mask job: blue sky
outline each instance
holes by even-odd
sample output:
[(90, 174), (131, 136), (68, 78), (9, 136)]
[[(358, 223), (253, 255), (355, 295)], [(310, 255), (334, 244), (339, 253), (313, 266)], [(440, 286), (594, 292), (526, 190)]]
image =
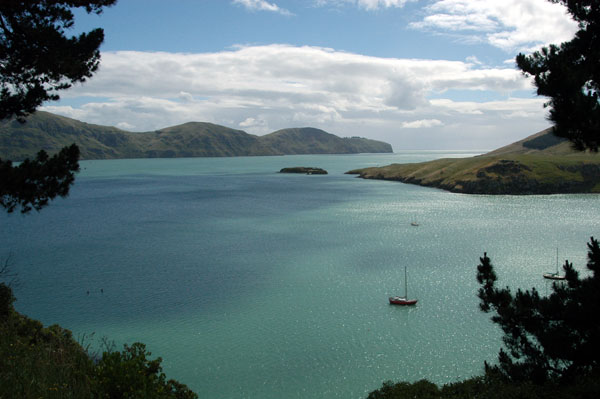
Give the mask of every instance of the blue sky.
[(570, 40), (577, 28), (562, 6), (543, 0), (122, 0), (99, 16), (77, 12), (73, 34), (101, 26), (105, 32), (100, 71), (87, 82), (64, 92), (59, 103), (48, 103), (42, 109), (92, 123), (116, 126), (129, 131), (148, 131), (191, 121), (211, 122), (261, 135), (286, 127), (313, 126), (341, 136), (361, 136), (390, 142), (396, 151), (407, 149), (492, 149), (525, 137), (549, 126), (543, 106), (544, 99), (536, 97), (532, 83), (515, 69), (514, 58), (520, 52), (531, 52), (543, 45)]

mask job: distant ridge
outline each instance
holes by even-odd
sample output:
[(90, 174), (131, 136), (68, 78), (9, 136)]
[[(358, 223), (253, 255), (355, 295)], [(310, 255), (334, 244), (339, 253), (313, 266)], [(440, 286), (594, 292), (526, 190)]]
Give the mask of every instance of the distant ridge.
[(392, 152), (391, 146), (383, 142), (356, 137), (346, 138), (342, 138), (315, 128), (306, 127), (304, 128), (292, 128), (279, 130), (259, 138), (261, 142), (278, 151), (285, 154), (324, 154), (331, 153), (330, 148), (336, 148), (338, 153), (344, 154), (361, 153), (385, 153)]
[(303, 128), (285, 129), (263, 136), (252, 135), (243, 131), (205, 122), (191, 122), (150, 132), (136, 133), (129, 132), (113, 127), (90, 124), (42, 111), (38, 111), (27, 119), (25, 125), (13, 120), (0, 122), (0, 158), (17, 161), (34, 156), (41, 148), (50, 153), (58, 152), (62, 147), (75, 143), (80, 147), (82, 159), (164, 158), (185, 157), (216, 157), (315, 154), (392, 153), (392, 146), (386, 143), (357, 137), (341, 138), (316, 128)]
[(469, 158), (440, 159), (428, 162), (407, 164), (394, 164), (382, 167), (360, 169), (347, 172), (368, 179), (394, 180), (419, 185), (439, 188), (454, 192), (472, 194), (544, 194), (567, 193), (600, 193), (600, 158), (598, 154), (578, 152), (572, 149), (568, 141), (554, 136), (551, 129), (546, 129), (522, 140), (482, 155)]

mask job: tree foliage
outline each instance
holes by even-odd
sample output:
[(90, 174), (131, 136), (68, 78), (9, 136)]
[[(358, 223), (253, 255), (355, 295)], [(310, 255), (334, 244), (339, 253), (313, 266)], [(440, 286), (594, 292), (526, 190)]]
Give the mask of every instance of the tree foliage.
[(49, 200), (53, 199), (57, 196), (66, 196), (74, 180), (74, 173), (79, 170), (79, 148), (74, 144), (69, 147), (65, 147), (57, 154), (51, 157), (43, 150), (39, 152), (34, 160), (26, 160), (17, 166), (13, 166), (11, 161), (4, 161), (0, 159), (0, 206), (4, 207), (9, 213), (20, 207), (23, 214), (33, 209), (39, 210), (48, 204)]
[(123, 350), (119, 352), (108, 346), (100, 358), (74, 339), (70, 331), (57, 325), (44, 327), (41, 322), (29, 318), (17, 312), (12, 305), (14, 298), (10, 287), (0, 282), (0, 398), (80, 398), (103, 399), (113, 398), (134, 399), (140, 398), (153, 399), (197, 399), (198, 396), (185, 385), (175, 380), (167, 379), (161, 368), (161, 358), (151, 359), (146, 347), (140, 343), (135, 343), (131, 346), (125, 345)]
[(489, 367), (512, 381), (532, 381), (539, 383), (556, 379), (566, 382), (573, 382), (578, 377), (600, 373), (600, 324), (597, 319), (600, 312), (600, 248), (597, 241), (592, 237), (588, 247), (587, 277), (581, 278), (570, 262), (566, 261), (563, 267), (566, 278), (565, 283), (554, 283), (552, 293), (548, 296), (541, 296), (535, 288), (525, 291), (519, 290), (513, 295), (509, 288), (496, 288), (497, 278), (490, 259), (485, 253), (478, 268), (477, 279), (481, 286), (478, 295), (481, 300), (480, 307), (483, 312), (493, 312), (492, 321), (500, 326), (504, 333), (503, 340), (507, 350), (500, 350), (498, 366)]
[(533, 75), (538, 94), (550, 98), (546, 104), (550, 109), (549, 119), (554, 123), (554, 132), (557, 136), (569, 139), (577, 150), (589, 149), (597, 153), (600, 143), (600, 0), (548, 0), (565, 5), (579, 26), (579, 30), (571, 41), (543, 48), (529, 56), (520, 53), (516, 59), (517, 64), (526, 76)]
[(508, 381), (492, 372), (488, 372), (483, 376), (478, 376), (455, 382), (445, 384), (439, 387), (427, 380), (423, 380), (411, 383), (405, 382), (394, 383), (385, 381), (380, 388), (369, 393), (367, 399), (554, 399), (558, 398), (565, 399), (597, 399), (600, 394), (600, 378), (596, 375), (580, 377), (574, 384), (561, 384), (555, 381), (549, 381), (543, 384), (535, 384), (530, 381)]
[(74, 15), (71, 9), (83, 7), (89, 13), (101, 13), (103, 7), (113, 5), (117, 0), (42, 0), (34, 1), (12, 0), (3, 0), (0, 4), (0, 120), (15, 116), (21, 120), (46, 101), (59, 99), (58, 91), (67, 89), (77, 82), (83, 82), (97, 70), (100, 58), (99, 47), (104, 38), (103, 30), (99, 28), (75, 37), (66, 37), (65, 32), (74, 25)]
[(141, 343), (135, 343), (131, 346), (125, 345), (123, 352), (105, 352), (96, 368), (97, 377), (103, 397), (112, 398), (156, 398), (197, 399), (197, 395), (186, 386), (174, 380), (167, 380), (160, 364), (163, 360), (159, 358), (152, 360), (146, 358), (152, 354), (146, 351), (145, 345)]
[[(73, 8), (83, 8), (89, 13), (100, 14), (104, 7), (114, 5), (117, 0), (39, 0), (35, 1), (13, 0), (1, 0), (0, 5), (0, 120), (15, 117), (21, 122), (39, 106), (46, 101), (59, 99), (58, 91), (67, 89), (77, 82), (83, 82), (97, 70), (100, 59), (99, 47), (105, 37), (101, 28), (69, 38), (65, 32), (74, 26)], [(23, 213), (34, 209), (39, 210), (57, 196), (66, 196), (78, 170), (79, 149), (73, 144), (51, 158), (44, 151), (40, 151), (35, 160), (26, 160), (15, 168), (10, 160), (0, 160), (0, 205), (10, 213), (20, 206)]]

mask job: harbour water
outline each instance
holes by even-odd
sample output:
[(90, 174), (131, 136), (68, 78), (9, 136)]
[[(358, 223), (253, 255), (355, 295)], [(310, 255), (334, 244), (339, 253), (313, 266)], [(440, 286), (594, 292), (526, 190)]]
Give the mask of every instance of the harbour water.
[[(16, 309), (47, 324), (57, 323), (96, 344), (105, 336), (119, 347), (124, 343), (144, 342), (154, 356), (162, 356), (165, 374), (190, 386), (202, 398), (363, 398), (386, 380), (411, 381), (426, 378), (437, 383), (447, 383), (481, 373), (484, 360), (493, 362), (501, 345), (501, 333), (478, 308), (476, 266), (485, 251), (492, 260), (502, 285), (549, 290), (541, 274), (555, 269), (557, 246), (562, 263), (566, 257), (583, 271), (588, 237), (600, 234), (600, 201), (597, 195), (507, 196), (468, 196), (399, 183), (358, 179), (343, 172), (360, 167), (473, 155), (466, 152), (410, 152), (393, 154), (329, 155), (266, 157), (84, 161), (69, 198), (56, 200), (39, 213), (0, 215), (0, 259), (10, 257), (11, 269), (19, 274)], [(387, 296), (402, 294), (405, 265), (408, 269), (409, 295), (420, 300), (412, 309), (389, 306)], [(330, 174), (322, 176), (278, 174), (279, 169), (291, 166), (324, 167)]]

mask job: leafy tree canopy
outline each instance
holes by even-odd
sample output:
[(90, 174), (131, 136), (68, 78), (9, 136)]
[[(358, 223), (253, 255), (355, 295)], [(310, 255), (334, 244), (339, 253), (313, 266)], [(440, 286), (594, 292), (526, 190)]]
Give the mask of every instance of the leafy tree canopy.
[(550, 98), (546, 105), (550, 110), (549, 119), (554, 123), (554, 132), (557, 136), (569, 139), (577, 150), (591, 150), (597, 153), (600, 142), (600, 0), (548, 0), (554, 3), (564, 4), (579, 26), (579, 30), (571, 41), (543, 48), (529, 56), (520, 53), (516, 59), (517, 64), (526, 76), (533, 75), (538, 94)]
[[(0, 5), (0, 120), (15, 117), (21, 122), (39, 106), (46, 101), (59, 99), (58, 91), (67, 89), (77, 82), (83, 82), (97, 70), (100, 59), (99, 47), (104, 38), (103, 30), (99, 28), (75, 37), (66, 37), (66, 31), (74, 26), (73, 8), (83, 8), (89, 13), (101, 14), (103, 7), (114, 5), (117, 0), (1, 0)], [(39, 210), (57, 196), (66, 196), (78, 170), (79, 149), (73, 144), (51, 158), (42, 150), (33, 161), (27, 160), (15, 168), (10, 160), (0, 160), (0, 205), (10, 213), (20, 206), (23, 213), (34, 209)]]
[(11, 161), (4, 161), (0, 158), (0, 206), (4, 207), (9, 214), (19, 207), (22, 213), (26, 213), (33, 209), (40, 210), (57, 196), (66, 196), (75, 178), (73, 174), (79, 170), (79, 148), (74, 144), (69, 147), (65, 147), (57, 154), (50, 158), (44, 150), (40, 151), (34, 160), (26, 160), (17, 166), (13, 166)]
[(152, 360), (148, 359), (151, 354), (142, 343), (135, 343), (131, 346), (125, 345), (123, 352), (105, 352), (96, 367), (97, 379), (100, 383), (100, 390), (105, 392), (103, 397), (118, 398), (146, 398), (167, 399), (171, 398), (182, 399), (198, 399), (197, 395), (184, 384), (172, 379), (167, 380), (161, 366), (162, 358)]
[(99, 47), (104, 38), (103, 30), (99, 28), (75, 37), (66, 37), (65, 32), (75, 24), (72, 9), (82, 7), (89, 13), (101, 13), (103, 7), (113, 5), (117, 0), (40, 0), (36, 1), (20, 0), (3, 0), (0, 4), (0, 120), (16, 116), (22, 121), (24, 117), (32, 112), (45, 101), (59, 99), (57, 92), (71, 87), (73, 83), (86, 81), (97, 70), (100, 58)]
[(477, 276), (478, 281), (481, 285), (478, 295), (481, 300), (480, 307), (483, 312), (493, 312), (492, 321), (500, 325), (504, 333), (503, 338), (507, 351), (501, 350), (499, 356), (499, 365), (490, 368), (512, 381), (532, 381), (538, 383), (557, 379), (571, 384), (578, 377), (596, 374), (600, 371), (600, 324), (597, 319), (600, 312), (600, 248), (597, 241), (592, 237), (588, 247), (588, 277), (581, 278), (570, 262), (566, 261), (563, 267), (566, 278), (565, 283), (554, 283), (552, 293), (548, 296), (541, 296), (535, 288), (525, 291), (519, 290), (513, 295), (509, 288), (496, 288), (497, 278), (489, 257), (485, 254), (480, 260)]

